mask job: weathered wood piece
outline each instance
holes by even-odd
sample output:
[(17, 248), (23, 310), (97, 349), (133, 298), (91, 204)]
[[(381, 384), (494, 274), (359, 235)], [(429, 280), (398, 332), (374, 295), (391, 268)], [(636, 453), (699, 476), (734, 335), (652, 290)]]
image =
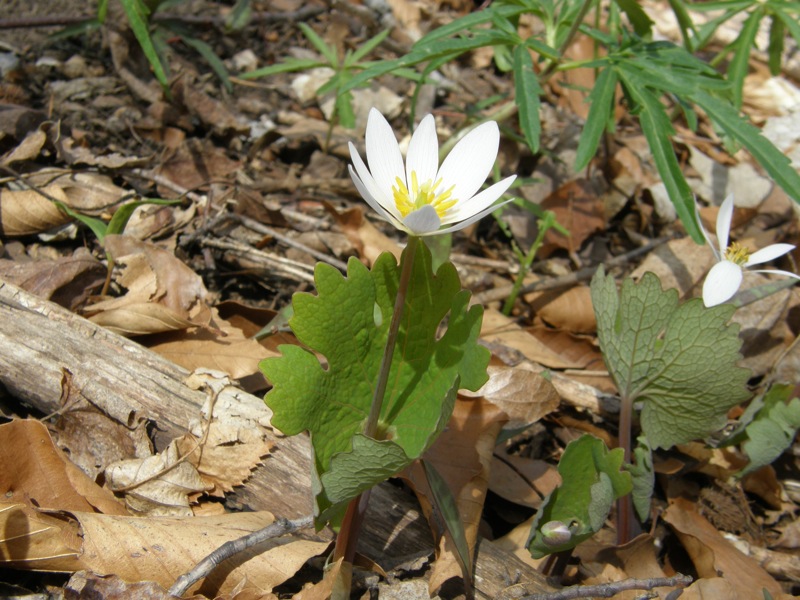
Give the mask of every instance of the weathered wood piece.
[[(143, 418), (156, 424), (155, 444), (159, 451), (172, 439), (185, 433), (192, 419), (197, 419), (207, 394), (190, 388), (184, 382), (190, 373), (135, 342), (113, 333), (53, 303), (41, 299), (0, 279), (0, 382), (10, 394), (46, 415), (63, 409), (62, 403), (85, 400), (122, 424), (132, 428)], [(275, 450), (230, 499), (232, 504), (255, 510), (269, 510), (278, 516), (293, 519), (311, 513), (310, 448), (307, 436), (282, 437), (274, 434)], [(432, 552), (433, 542), (428, 525), (418, 511), (415, 500), (403, 490), (385, 483), (374, 491), (359, 550), (389, 569), (412, 557)], [(530, 583), (528, 590), (545, 591), (551, 589), (540, 574), (507, 552), (485, 542), (479, 545), (476, 568), (476, 597), (493, 598), (504, 588), (519, 581)], [(269, 415), (269, 410), (260, 398), (242, 392), (236, 395), (250, 407), (258, 405)], [(68, 379), (69, 397), (61, 398)]]

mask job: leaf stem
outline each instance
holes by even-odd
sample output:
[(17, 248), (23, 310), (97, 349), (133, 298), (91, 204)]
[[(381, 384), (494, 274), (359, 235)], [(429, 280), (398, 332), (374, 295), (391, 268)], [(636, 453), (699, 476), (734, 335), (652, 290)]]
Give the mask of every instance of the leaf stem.
[(401, 257), (401, 271), (395, 303), (386, 343), (370, 410), (363, 432), (365, 436), (375, 438), (379, 419), (387, 385), (399, 328), (412, 271), (413, 260), (419, 240), (416, 236), (409, 236), (408, 244)]
[[(624, 460), (625, 464), (630, 465), (632, 461), (631, 450), (631, 446), (633, 401), (629, 395), (623, 394), (621, 398), (618, 435), (619, 445), (624, 451)], [(630, 494), (626, 494), (617, 500), (617, 541), (618, 545), (622, 545), (631, 539), (631, 530), (633, 513)]]
[[(379, 371), (370, 411), (363, 430), (364, 435), (371, 438), (376, 438), (381, 410), (387, 386), (402, 315), (412, 271), (413, 261), (417, 246), (420, 242), (416, 236), (409, 236), (408, 244), (401, 257), (401, 269), (396, 298), (383, 355)], [(367, 491), (350, 501), (337, 538), (334, 553), (334, 561), (344, 557), (345, 562), (354, 562), (357, 542), (367, 508), (370, 490)]]

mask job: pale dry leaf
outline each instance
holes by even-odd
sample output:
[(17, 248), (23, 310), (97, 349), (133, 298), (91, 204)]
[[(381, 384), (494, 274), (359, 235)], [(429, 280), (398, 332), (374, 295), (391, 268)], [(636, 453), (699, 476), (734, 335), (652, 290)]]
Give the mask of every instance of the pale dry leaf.
[(341, 211), (337, 210), (334, 206), (328, 203), (323, 204), (361, 256), (372, 266), (380, 254), (387, 251), (392, 253), (399, 261), (401, 249), (397, 243), (382, 233), (370, 222), (365, 217), (362, 207), (357, 206)]
[(30, 570), (70, 572), (82, 568), (80, 560), (82, 541), (79, 528), (75, 522), (56, 514), (52, 515), (21, 503), (0, 501), (0, 529), (3, 533), (0, 543), (0, 565), (6, 568)]
[[(153, 518), (112, 516), (74, 512), (69, 514), (71, 530), (50, 526), (46, 531), (41, 526), (42, 535), (57, 538), (48, 542), (56, 548), (65, 548), (74, 555), (76, 548), (80, 556), (67, 563), (68, 556), (57, 565), (64, 571), (86, 570), (102, 576), (113, 574), (127, 581), (153, 581), (167, 590), (179, 576), (193, 568), (200, 560), (225, 543), (261, 529), (274, 521), (274, 516), (267, 512), (232, 513), (218, 516), (178, 518), (170, 517)], [(324, 551), (329, 543), (282, 537), (264, 542), (239, 554), (192, 587), (190, 593), (200, 592), (209, 597), (248, 590), (266, 593), (295, 575), (308, 559)]]
[(560, 397), (551, 383), (540, 374), (521, 367), (488, 366), (489, 379), (485, 385), (475, 392), (461, 392), (465, 396), (472, 397), (481, 396), (505, 412), (509, 419), (509, 427), (517, 427), (532, 424), (558, 408)]
[[(69, 222), (71, 218), (61, 211), (51, 200), (34, 190), (16, 190), (0, 189), (0, 235), (11, 237), (31, 235), (44, 232)], [(50, 185), (40, 189), (50, 197), (62, 202), (66, 201), (66, 196), (62, 188), (56, 185)]]
[(38, 157), (43, 147), (47, 141), (47, 135), (41, 128), (28, 133), (22, 141), (14, 148), (0, 158), (0, 165), (10, 165), (16, 162), (28, 161)]
[(105, 472), (108, 487), (113, 491), (125, 490), (125, 503), (134, 514), (153, 516), (188, 516), (192, 514), (189, 497), (210, 488), (203, 481), (196, 468), (189, 461), (181, 461), (177, 443), (174, 439), (161, 453), (141, 459), (132, 459), (119, 461), (108, 466)]
[(189, 370), (201, 368), (222, 371), (237, 380), (257, 375), (253, 383), (256, 388), (264, 389), (264, 381), (258, 368), (259, 361), (269, 357), (278, 356), (278, 352), (267, 348), (251, 337), (246, 337), (242, 330), (219, 317), (216, 309), (212, 309), (214, 330), (203, 328), (192, 328), (182, 331), (168, 333), (148, 339), (148, 348)]
[(111, 170), (117, 170), (125, 168), (132, 168), (145, 166), (151, 161), (151, 157), (136, 157), (126, 156), (117, 152), (112, 152), (102, 155), (94, 154), (92, 150), (80, 145), (72, 138), (64, 136), (56, 142), (60, 158), (71, 165), (83, 165), (100, 167)]
[[(116, 308), (105, 308), (102, 312), (92, 315), (89, 320), (122, 336), (136, 336), (188, 328), (194, 325), (192, 321), (183, 317), (164, 305), (153, 303), (132, 303)], [(96, 309), (97, 305), (93, 305), (92, 310)]]
[(535, 516), (525, 521), (514, 528), (505, 535), (494, 540), (491, 543), (513, 554), (522, 561), (535, 569), (539, 569), (540, 565), (546, 561), (548, 557), (537, 559), (532, 558), (530, 552), (527, 547), (531, 529)]
[(518, 352), (532, 362), (556, 369), (582, 368), (584, 363), (574, 361), (557, 353), (522, 328), (512, 319), (493, 309), (487, 309), (484, 314), (481, 330), (481, 339), (486, 342), (510, 348)]
[(596, 321), (590, 295), (590, 287), (583, 285), (579, 285), (566, 290), (538, 292), (534, 292), (525, 295), (525, 299), (536, 316), (553, 327), (575, 333), (594, 333), (596, 329)]
[[(154, 582), (147, 581), (135, 582), (128, 582), (116, 575), (99, 575), (86, 571), (79, 571), (72, 576), (63, 589), (66, 598), (102, 598), (102, 600), (128, 600), (132, 599), (141, 600), (176, 600), (175, 596), (170, 595), (165, 589)], [(205, 596), (196, 595), (189, 598), (184, 597), (184, 600), (206, 600)]]
[(125, 508), (111, 493), (101, 488), (65, 457), (62, 451), (55, 446), (46, 427), (37, 420), (15, 420), (0, 426), (0, 493), (7, 502), (34, 502), (39, 507), (60, 510), (100, 511), (110, 514), (127, 514)]
[(98, 217), (109, 214), (130, 194), (124, 188), (117, 186), (109, 176), (90, 171), (78, 171), (50, 169), (45, 169), (29, 175), (26, 182), (36, 186), (57, 185), (62, 189), (66, 197), (64, 203), (71, 208), (80, 213)]
[(603, 203), (599, 191), (594, 183), (585, 179), (574, 179), (560, 187), (542, 201), (540, 208), (554, 212), (558, 223), (569, 231), (569, 236), (564, 235), (553, 229), (548, 230), (544, 238), (544, 242), (536, 255), (546, 257), (558, 249), (564, 249), (571, 253), (577, 252), (588, 237), (606, 227), (606, 219)]

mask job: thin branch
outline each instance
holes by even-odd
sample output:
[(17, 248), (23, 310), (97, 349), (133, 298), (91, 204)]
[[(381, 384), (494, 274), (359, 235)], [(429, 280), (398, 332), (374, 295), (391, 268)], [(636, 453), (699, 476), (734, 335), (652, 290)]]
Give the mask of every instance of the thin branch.
[[(539, 280), (523, 287), (520, 291), (520, 296), (534, 291), (542, 291), (568, 287), (576, 284), (581, 281), (591, 279), (598, 267), (594, 266), (583, 268), (573, 273), (549, 279)], [(642, 246), (604, 262), (605, 268), (620, 266), (639, 256), (644, 254), (672, 239), (672, 236), (665, 236), (654, 240)], [(479, 293), (474, 295), (474, 302), (484, 304), (506, 298), (513, 291), (513, 285), (507, 285)]]
[(636, 590), (651, 590), (658, 587), (678, 587), (682, 588), (690, 585), (693, 581), (692, 577), (678, 574), (672, 577), (640, 579), (628, 579), (616, 582), (594, 585), (585, 585), (573, 586), (554, 592), (538, 593), (526, 596), (520, 600), (573, 600), (577, 598), (590, 598), (594, 597), (609, 598), (623, 591)]
[(198, 581), (209, 575), (216, 567), (229, 558), (265, 541), (302, 529), (307, 529), (313, 525), (313, 517), (309, 515), (292, 521), (280, 519), (266, 527), (237, 539), (229, 541), (215, 550), (188, 572), (180, 576), (169, 590), (170, 595), (181, 597), (193, 585)]

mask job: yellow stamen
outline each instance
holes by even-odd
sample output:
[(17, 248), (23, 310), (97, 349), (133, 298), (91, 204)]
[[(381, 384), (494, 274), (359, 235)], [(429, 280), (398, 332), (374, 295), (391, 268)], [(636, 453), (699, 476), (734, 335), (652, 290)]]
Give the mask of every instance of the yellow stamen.
[(732, 242), (725, 251), (724, 256), (725, 259), (734, 263), (740, 266), (744, 266), (750, 258), (751, 254), (750, 250), (736, 242)]
[(455, 185), (442, 192), (436, 191), (442, 182), (441, 178), (435, 181), (429, 180), (420, 185), (415, 171), (411, 172), (410, 191), (399, 176), (395, 178), (396, 184), (392, 189), (393, 196), (397, 209), (403, 217), (427, 204), (431, 205), (436, 211), (440, 219), (444, 218), (446, 212), (459, 201), (451, 196)]

